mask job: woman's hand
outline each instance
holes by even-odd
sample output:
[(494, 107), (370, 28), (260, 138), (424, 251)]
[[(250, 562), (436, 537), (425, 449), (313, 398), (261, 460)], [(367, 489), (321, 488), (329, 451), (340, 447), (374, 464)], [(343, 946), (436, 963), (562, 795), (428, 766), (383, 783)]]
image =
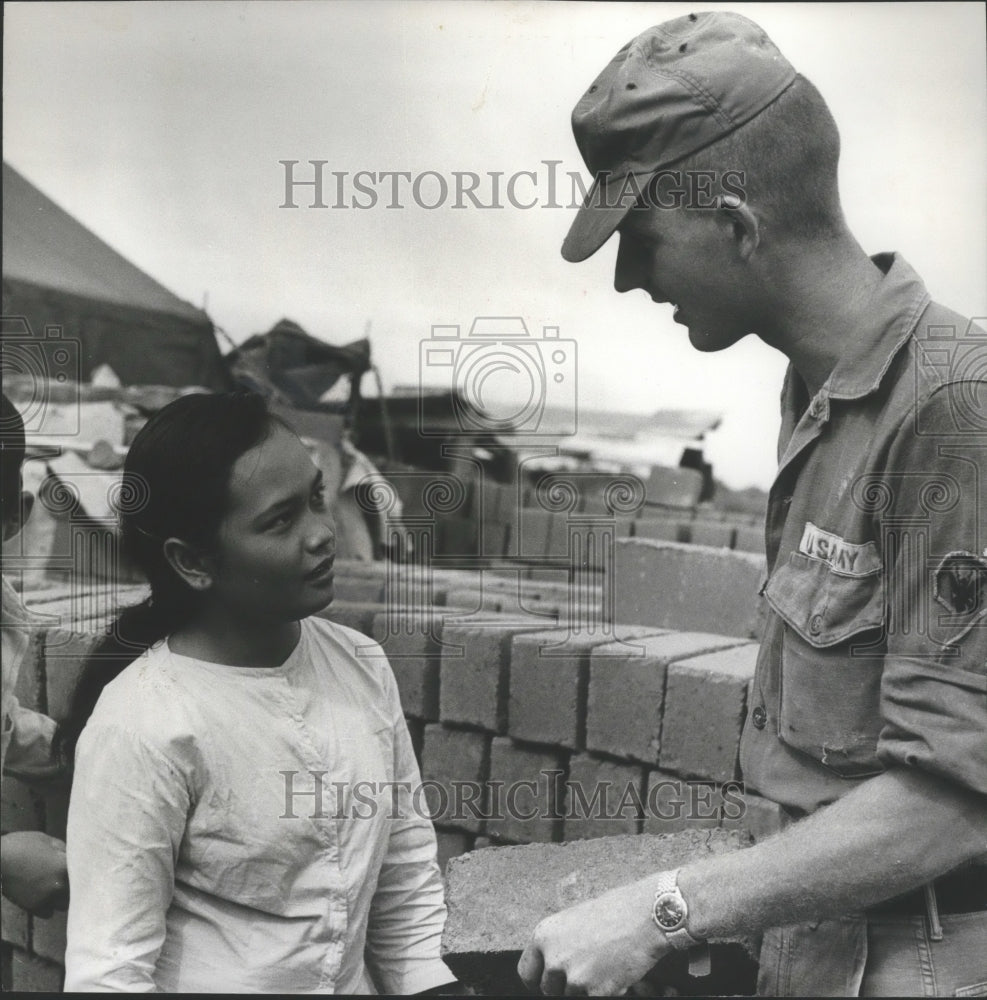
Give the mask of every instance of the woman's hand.
[(21, 831), (4, 835), (0, 844), (0, 887), (4, 896), (16, 905), (38, 917), (46, 918), (52, 916), (55, 910), (65, 910), (68, 905), (69, 892), (65, 842), (40, 831)]

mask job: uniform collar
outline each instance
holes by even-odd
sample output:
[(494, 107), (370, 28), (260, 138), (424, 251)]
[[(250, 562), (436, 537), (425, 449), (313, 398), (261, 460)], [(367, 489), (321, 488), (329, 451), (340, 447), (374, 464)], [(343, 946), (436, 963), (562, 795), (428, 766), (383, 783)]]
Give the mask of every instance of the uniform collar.
[[(865, 311), (861, 315), (855, 336), (812, 402), (815, 411), (812, 416), (828, 417), (828, 399), (859, 399), (877, 390), (893, 360), (913, 332), (919, 318), (931, 300), (922, 280), (899, 253), (881, 253), (870, 258), (884, 275)], [(789, 365), (782, 398), (793, 399), (795, 387), (803, 382), (793, 367)]]

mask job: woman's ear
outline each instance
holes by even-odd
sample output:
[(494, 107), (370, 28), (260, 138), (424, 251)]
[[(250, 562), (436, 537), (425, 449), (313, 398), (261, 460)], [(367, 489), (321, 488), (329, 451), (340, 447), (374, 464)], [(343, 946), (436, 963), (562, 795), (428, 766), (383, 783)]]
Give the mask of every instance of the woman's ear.
[(171, 567), (192, 589), (201, 592), (209, 589), (213, 582), (210, 560), (197, 549), (179, 538), (167, 538), (163, 545), (163, 554)]
[(747, 260), (759, 246), (762, 234), (762, 223), (757, 213), (751, 210), (748, 204), (734, 195), (725, 195), (720, 198), (720, 209), (726, 216), (732, 228), (732, 236), (741, 258)]

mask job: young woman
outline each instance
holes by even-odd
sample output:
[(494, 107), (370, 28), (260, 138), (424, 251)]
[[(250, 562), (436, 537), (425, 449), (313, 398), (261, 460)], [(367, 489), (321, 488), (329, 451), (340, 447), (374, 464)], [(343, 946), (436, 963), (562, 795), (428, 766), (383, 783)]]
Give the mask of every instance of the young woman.
[(121, 514), (123, 545), (151, 582), (151, 599), (123, 614), (113, 635), (87, 664), (60, 742), (76, 765), (68, 819), (69, 908), (65, 990), (398, 993), (453, 991), (454, 978), (438, 956), (445, 911), (432, 825), (415, 807), (420, 779), (391, 671), (380, 648), (359, 633), (310, 615), (329, 605), (333, 595), (334, 535), (318, 472), (298, 438), (267, 412), (260, 396), (237, 394), (183, 396), (153, 417), (134, 440), (126, 460)]

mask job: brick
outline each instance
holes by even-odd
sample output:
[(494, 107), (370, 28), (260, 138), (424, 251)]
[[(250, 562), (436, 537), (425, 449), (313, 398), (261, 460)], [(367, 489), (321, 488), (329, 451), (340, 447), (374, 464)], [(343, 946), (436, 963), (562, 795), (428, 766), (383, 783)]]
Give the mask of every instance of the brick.
[[(562, 753), (519, 746), (506, 737), (494, 737), (491, 744), (490, 757), (490, 785), (488, 801), (487, 835), (523, 843), (557, 841), (561, 832), (559, 800), (566, 759)], [(535, 788), (522, 782), (535, 782)]]
[(444, 872), (450, 859), (461, 855), (472, 849), (473, 837), (467, 833), (454, 830), (446, 830), (436, 829), (437, 857), (440, 871)]
[(772, 801), (750, 792), (734, 796), (732, 806), (735, 811), (738, 800), (743, 806), (743, 815), (735, 818), (725, 815), (721, 824), (724, 829), (734, 829), (744, 831), (757, 843), (783, 830), (791, 821), (781, 806)]
[(654, 834), (670, 834), (684, 831), (712, 829), (720, 826), (724, 811), (723, 799), (719, 786), (710, 781), (700, 782), (689, 781), (673, 774), (657, 770), (649, 773), (646, 787), (643, 832)]
[[(439, 718), (439, 670), (440, 648), (438, 640), (439, 622), (434, 623), (435, 635), (428, 634), (429, 620), (410, 615), (403, 623), (399, 617), (395, 623), (387, 612), (375, 616), (372, 628), (372, 636), (381, 643), (396, 679), (404, 714), (434, 722)], [(395, 624), (399, 626), (398, 631), (390, 632), (390, 628)], [(399, 627), (406, 624), (411, 631)]]
[(576, 749), (585, 746), (586, 703), (590, 656), (592, 647), (649, 634), (646, 627), (621, 627), (617, 630), (593, 635), (572, 635), (564, 629), (522, 635), (514, 639), (511, 652), (508, 732), (513, 738)]
[(564, 810), (563, 837), (567, 840), (638, 833), (643, 812), (643, 773), (641, 768), (603, 760), (584, 753), (571, 757)]
[(477, 726), (491, 732), (506, 733), (509, 667), (512, 638), (530, 628), (525, 626), (447, 624), (442, 631), (443, 648), (440, 665), (439, 710), (443, 721)]
[(329, 607), (320, 612), (316, 616), (353, 629), (369, 637), (373, 633), (375, 618), (386, 610), (386, 606), (379, 602), (335, 600)]
[(100, 635), (64, 631), (59, 629), (50, 629), (45, 633), (42, 651), (45, 673), (48, 714), (59, 722), (66, 717), (72, 696), (86, 659), (100, 638)]
[(56, 913), (48, 919), (33, 918), (32, 935), (32, 949), (38, 956), (63, 965), (66, 945), (66, 925), (67, 913), (63, 911)]
[(16, 949), (12, 952), (11, 971), (11, 989), (15, 992), (40, 992), (61, 993), (64, 974), (61, 967)]
[[(515, 847), (491, 847), (453, 859), (446, 870), (448, 915), (442, 942), (442, 957), (461, 981), (482, 993), (516, 995), (526, 993), (516, 974), (517, 960), (539, 922), (554, 912), (655, 872), (678, 867), (745, 846), (743, 836), (720, 830), (699, 830), (664, 836), (632, 835), (581, 840), (560, 844), (533, 844)], [(689, 992), (684, 960), (668, 983)], [(727, 945), (714, 945), (713, 967), (721, 965)], [(720, 989), (721, 994), (735, 992), (737, 987)]]
[(653, 765), (658, 763), (667, 665), (675, 660), (738, 644), (742, 640), (704, 633), (668, 632), (636, 640), (637, 650), (631, 651), (623, 644), (608, 644), (595, 647), (590, 655), (586, 742), (587, 748), (625, 758), (642, 761)]
[(10, 776), (4, 778), (0, 787), (0, 832), (5, 833), (26, 830), (41, 830), (43, 825), (43, 811), (39, 797), (23, 782), (16, 778)]
[(755, 643), (675, 662), (669, 666), (659, 759), (662, 769), (689, 776), (726, 781), (736, 778), (739, 740), (746, 710), (747, 685), (753, 676), (758, 647)]
[(690, 542), (695, 545), (701, 545), (711, 547), (717, 547), (732, 548), (734, 540), (734, 529), (732, 525), (711, 521), (695, 521), (690, 524)]
[(615, 619), (620, 622), (651, 625), (685, 631), (702, 631), (742, 637), (755, 637), (759, 584), (764, 560), (754, 554), (639, 539), (617, 540), (614, 589)]
[(27, 949), (28, 947), (30, 918), (29, 914), (3, 896), (0, 900), (0, 936), (3, 942)]
[(428, 790), (427, 799), (435, 822), (474, 833), (482, 832), (485, 786), (490, 764), (489, 739), (485, 734), (462, 730), (449, 729), (436, 723), (425, 726), (422, 759), (422, 774), (424, 782), (436, 782), (447, 792), (444, 797), (435, 789)]

